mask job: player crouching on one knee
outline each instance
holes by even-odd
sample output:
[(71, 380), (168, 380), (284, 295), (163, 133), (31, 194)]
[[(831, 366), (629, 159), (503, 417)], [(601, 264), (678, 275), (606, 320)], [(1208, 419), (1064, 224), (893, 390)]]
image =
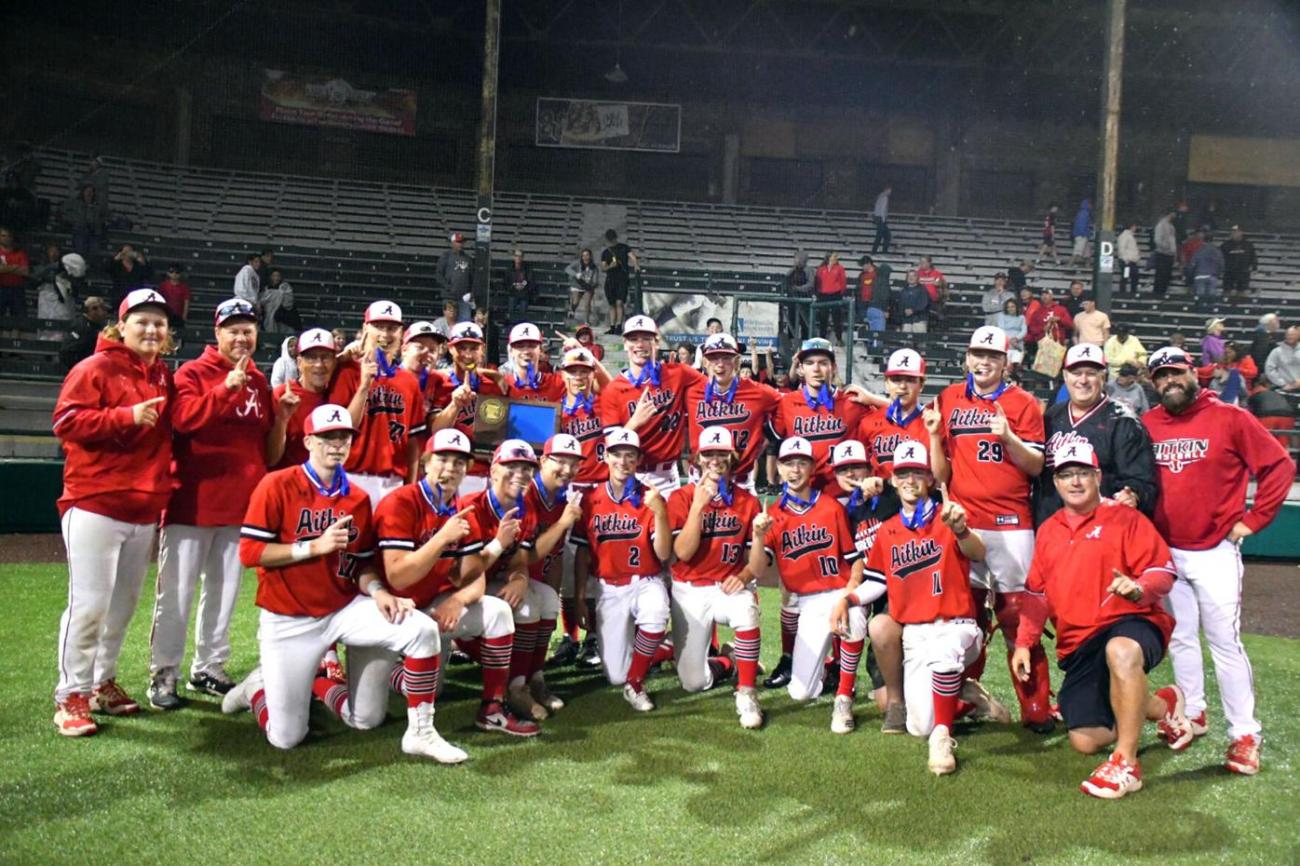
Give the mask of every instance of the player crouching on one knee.
[(609, 683), (623, 686), (623, 697), (638, 713), (654, 710), (654, 703), (645, 690), (644, 682), (654, 657), (665, 635), (669, 618), (668, 594), (660, 573), (671, 556), (673, 543), (666, 502), (657, 489), (638, 480), (636, 473), (641, 454), (640, 440), (636, 433), (623, 427), (612, 427), (605, 436), (605, 458), (610, 478), (583, 497), (581, 515), (570, 539), (575, 543), (575, 591), (578, 615), (586, 629), (593, 626), (586, 619), (586, 585), (589, 572), (593, 571), (599, 580), (600, 593), (596, 603), (596, 628), (602, 665)]
[(1056, 628), (1058, 665), (1066, 672), (1058, 697), (1073, 749), (1088, 755), (1114, 744), (1113, 752), (1081, 786), (1084, 794), (1115, 800), (1143, 787), (1137, 747), (1144, 720), (1158, 721), (1170, 748), (1183, 749), (1193, 736), (1182, 691), (1174, 685), (1149, 694), (1147, 673), (1161, 661), (1175, 622), (1160, 602), (1173, 586), (1175, 571), (1170, 550), (1151, 522), (1134, 508), (1101, 498), (1099, 462), (1090, 444), (1071, 444), (1055, 454), (1054, 485), (1065, 506), (1040, 526), (1012, 663), (1016, 676), (1029, 677), (1030, 647), (1037, 642), (1049, 613)]
[[(760, 644), (759, 611), (753, 575), (747, 564), (746, 549), (750, 545), (752, 525), (762, 510), (756, 497), (736, 484), (735, 471), (738, 461), (730, 429), (718, 426), (702, 428), (698, 438), (696, 456), (699, 480), (672, 493), (667, 509), (674, 536), (673, 589), (671, 595), (671, 610), (677, 673), (686, 692), (703, 691), (737, 674), (736, 707), (743, 728), (759, 728), (763, 721), (755, 684)], [(735, 629), (734, 657), (726, 653), (709, 659), (710, 640), (716, 623)]]
[[(372, 561), (376, 539), (368, 492), (350, 483), (343, 466), (357, 432), (346, 407), (326, 403), (311, 412), (304, 429), (309, 458), (304, 464), (269, 473), (255, 487), (241, 529), (240, 558), (245, 567), (257, 566), (261, 666), (223, 696), (222, 709), (227, 714), (250, 708), (272, 745), (285, 750), (296, 746), (307, 734), (310, 703), (314, 695), (351, 727), (365, 730), (380, 725), (386, 716), (390, 672), (395, 654), (403, 657), (409, 723), (401, 743), (402, 751), (447, 763), (463, 762), (467, 754), (444, 741), (434, 727), (434, 705), (440, 646), (439, 628), (408, 599), (395, 597), (385, 588)], [(336, 641), (348, 646), (347, 686), (316, 674), (322, 653)]]
[[(749, 568), (753, 574), (760, 574), (767, 563), (775, 566), (784, 589), (789, 593), (788, 604), (797, 615), (788, 692), (793, 700), (809, 702), (822, 694), (825, 675), (824, 660), (832, 642), (831, 612), (850, 578), (850, 567), (855, 577), (863, 566), (855, 548), (844, 508), (830, 495), (813, 489), (814, 455), (810, 441), (798, 436), (784, 439), (777, 454), (783, 495), (755, 521)], [(867, 616), (861, 607), (853, 607), (846, 615), (840, 646), (840, 670), (832, 712), (831, 731), (846, 735), (855, 725), (852, 710), (856, 672), (867, 631)]]
[(887, 593), (890, 617), (902, 626), (903, 689), (908, 733), (929, 739), (929, 771), (945, 775), (956, 770), (955, 745), (951, 732), (963, 686), (965, 669), (977, 659), (983, 644), (983, 634), (976, 621), (974, 600), (969, 584), (971, 561), (981, 561), (986, 552), (982, 540), (968, 528), (965, 510), (956, 502), (935, 503), (929, 495), (934, 482), (925, 446), (908, 440), (895, 449), (890, 482), (899, 495), (899, 512), (881, 525), (862, 572), (863, 582), (840, 596), (831, 616), (836, 632), (849, 633), (852, 613)]

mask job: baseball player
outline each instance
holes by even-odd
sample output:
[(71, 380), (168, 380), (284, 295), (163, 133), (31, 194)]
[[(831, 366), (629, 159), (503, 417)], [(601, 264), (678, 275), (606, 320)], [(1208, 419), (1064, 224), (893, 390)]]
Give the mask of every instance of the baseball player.
[[(405, 329), (402, 340), (401, 366), (416, 378), (423, 396), (423, 410), (427, 419), (434, 410), (431, 400), (430, 377), (437, 368), (441, 336), (431, 322), (421, 320), (414, 322)], [(418, 432), (411, 437), (422, 454), (431, 431), (427, 426), (424, 430)]]
[(876, 475), (883, 479), (888, 478), (892, 457), (899, 444), (906, 440), (925, 443), (929, 437), (923, 422), (923, 410), (919, 402), (925, 383), (926, 361), (915, 349), (903, 348), (892, 353), (887, 360), (885, 372), (885, 387), (889, 402), (884, 411), (866, 412), (859, 424), (854, 437), (865, 445)]
[(312, 410), (324, 402), (336, 367), (338, 348), (330, 331), (320, 328), (312, 328), (299, 335), (296, 362), (299, 375), (297, 380), (290, 380), (276, 387), (272, 394), (274, 409), (272, 432), (268, 435), (268, 464), (273, 470), (300, 465), (308, 459), (303, 439), (303, 427)]
[[(1020, 602), (1033, 551), (1030, 481), (1042, 471), (1044, 431), (1041, 410), (1033, 396), (1005, 380), (1008, 340), (1004, 331), (994, 326), (982, 326), (973, 333), (966, 352), (967, 379), (947, 386), (923, 417), (930, 443), (930, 456), (935, 477), (964, 508), (972, 530), (981, 537), (988, 554), (970, 568), (976, 586), (975, 597), (984, 623), (988, 592), (993, 592), (994, 611), (1006, 641), (1008, 665), (1018, 629)], [(1027, 680), (1014, 679), (1023, 724), (1039, 733), (1049, 733), (1056, 723), (1051, 714), (1049, 672), (1045, 651), (1040, 646), (1032, 651), (1032, 676)], [(983, 657), (971, 673), (975, 680), (982, 671)]]
[(347, 359), (339, 364), (329, 395), (330, 402), (346, 405), (358, 430), (347, 462), (352, 472), (350, 480), (370, 495), (372, 508), (389, 493), (418, 475), (419, 436), (427, 429), (424, 401), (417, 378), (401, 366), (402, 310), (392, 301), (376, 301), (367, 308), (364, 318), (359, 360)]
[[(803, 437), (791, 437), (782, 442), (778, 456), (783, 495), (754, 522), (754, 544), (751, 549), (749, 565), (752, 573), (761, 575), (766, 554), (767, 564), (775, 565), (784, 591), (789, 593), (788, 605), (798, 614), (788, 693), (796, 701), (812, 701), (823, 692), (824, 662), (832, 640), (830, 613), (843, 588), (862, 568), (844, 510), (834, 498), (812, 487), (815, 463), (813, 444)], [(857, 668), (867, 631), (867, 619), (863, 609), (856, 607), (851, 610), (840, 643), (840, 669), (830, 728), (835, 733), (846, 734), (854, 730), (853, 697)]]
[(727, 333), (715, 333), (706, 339), (702, 348), (704, 363), (712, 378), (696, 382), (687, 389), (686, 404), (688, 408), (688, 441), (698, 442), (704, 428), (719, 426), (731, 431), (738, 459), (735, 474), (735, 483), (751, 494), (755, 493), (754, 470), (757, 459), (765, 453), (767, 424), (781, 396), (771, 387), (751, 379), (741, 379), (738, 374), (739, 352), (736, 340)]
[(1039, 525), (1062, 506), (1054, 481), (1054, 453), (1072, 444), (1089, 443), (1100, 462), (1104, 496), (1136, 508), (1149, 516), (1153, 513), (1158, 492), (1156, 470), (1149, 435), (1136, 414), (1125, 404), (1112, 400), (1105, 394), (1106, 362), (1101, 347), (1090, 343), (1080, 343), (1070, 348), (1066, 355), (1063, 373), (1068, 399), (1050, 406), (1044, 414), (1046, 442), (1044, 469), (1037, 482), (1035, 516)]
[(664, 498), (680, 486), (678, 461), (682, 454), (690, 411), (686, 397), (688, 388), (704, 378), (700, 372), (685, 364), (663, 365), (654, 359), (659, 334), (658, 326), (653, 318), (639, 314), (628, 319), (622, 328), (629, 366), (600, 391), (599, 413), (605, 424), (621, 427), (636, 433), (640, 439), (641, 464), (637, 476), (643, 483), (653, 485)]
[(178, 669), (184, 655), (190, 611), (196, 586), (202, 584), (189, 682), (191, 690), (221, 696), (235, 684), (223, 668), (231, 653), (229, 633), (243, 570), (239, 560), (240, 525), (252, 491), (266, 472), (269, 431), (273, 425), (271, 392), (265, 376), (252, 364), (258, 338), (257, 312), (249, 302), (236, 298), (218, 304), (215, 314), (215, 345), (208, 345), (200, 357), (181, 365), (175, 375), (176, 392), (172, 415), (174, 431), (173, 455), (179, 483), (163, 514), (151, 640), (149, 701), (156, 709), (171, 710), (183, 705), (177, 693)]
[[(1230, 739), (1226, 762), (1228, 770), (1250, 776), (1258, 772), (1261, 726), (1256, 717), (1252, 670), (1240, 637), (1240, 613), (1243, 570), (1239, 546), (1242, 539), (1266, 527), (1275, 518), (1294, 480), (1296, 467), (1282, 447), (1251, 414), (1199, 388), (1190, 359), (1180, 348), (1166, 347), (1151, 356), (1149, 366), (1161, 403), (1141, 417), (1153, 442), (1161, 492), (1153, 523), (1170, 545), (1178, 577), (1167, 602), (1176, 622), (1169, 645), (1176, 681), (1187, 696), (1187, 712), (1196, 736), (1206, 734), (1204, 680), (1199, 631), (1203, 630), (1209, 642)], [(1257, 481), (1253, 507), (1245, 508), (1247, 484), (1252, 476)]]
[[(241, 532), (240, 554), (243, 564), (258, 570), (260, 666), (222, 699), (222, 711), (228, 714), (250, 709), (273, 747), (290, 750), (306, 737), (311, 699), (317, 697), (348, 726), (366, 730), (381, 725), (386, 715), (390, 671), (395, 653), (404, 657), (408, 725), (401, 742), (403, 752), (450, 764), (466, 760), (466, 753), (444, 741), (434, 726), (434, 705), (440, 646), (439, 628), (408, 599), (395, 597), (386, 589), (373, 562), (375, 535), (368, 492), (351, 484), (343, 466), (357, 433), (347, 407), (326, 403), (312, 412), (305, 427), (308, 461), (301, 466), (271, 472), (259, 482), (252, 495)], [(323, 651), (337, 641), (349, 647), (348, 684), (344, 686), (316, 673)]]
[(69, 568), (68, 603), (60, 620), (58, 681), (55, 691), (55, 725), (60, 734), (73, 737), (96, 734), (98, 728), (91, 711), (117, 716), (137, 713), (141, 707), (116, 683), (117, 660), (145, 578), (158, 520), (169, 499), (173, 485), (171, 404), (174, 391), (170, 370), (160, 356), (170, 348), (169, 311), (161, 295), (151, 288), (129, 292), (119, 305), (117, 322), (98, 336), (95, 353), (75, 365), (63, 382), (53, 414), (53, 431), (64, 449), (63, 491), (58, 503)]
[[(453, 363), (451, 369), (435, 371), (429, 381), (430, 402), (435, 408), (429, 426), (434, 430), (452, 428), (457, 429), (467, 437), (472, 437), (478, 396), (505, 396), (498, 373), (483, 369), (484, 338), (482, 329), (474, 322), (461, 322), (451, 328), (449, 342)], [(461, 486), (460, 493), (466, 496), (484, 490), (488, 482), (488, 462), (476, 455)]]
[(1039, 527), (1012, 667), (1016, 676), (1030, 676), (1030, 649), (1038, 640), (1049, 614), (1056, 629), (1056, 656), (1065, 675), (1059, 694), (1059, 703), (1073, 749), (1091, 755), (1113, 744), (1113, 753), (1080, 785), (1084, 794), (1115, 800), (1143, 787), (1137, 747), (1144, 720), (1158, 721), (1171, 747), (1182, 748), (1193, 739), (1181, 688), (1172, 685), (1148, 695), (1147, 673), (1162, 660), (1174, 623), (1161, 602), (1176, 580), (1169, 549), (1149, 520), (1135, 509), (1103, 497), (1099, 456), (1087, 441), (1065, 444), (1055, 455), (1054, 484), (1064, 505)]
[(636, 469), (642, 462), (641, 445), (636, 432), (616, 426), (605, 434), (605, 458), (610, 478), (582, 498), (582, 515), (573, 528), (571, 539), (578, 548), (575, 559), (576, 608), (586, 627), (585, 602), (588, 575), (593, 572), (599, 581), (595, 626), (598, 636), (602, 665), (609, 683), (623, 686), (623, 698), (638, 712), (652, 711), (656, 706), (644, 689), (644, 680), (666, 632), (670, 615), (667, 590), (659, 575), (672, 553), (673, 543), (667, 505), (658, 488), (639, 480)]
[[(538, 326), (532, 323), (527, 322), (514, 325), (509, 335), (508, 350), (512, 368), (515, 372), (504, 377), (501, 384), (511, 399), (547, 402), (560, 402), (566, 393), (566, 382), (561, 372), (547, 372), (542, 370), (545, 344)], [(599, 390), (610, 378), (603, 365), (593, 357), (593, 390)], [(566, 337), (560, 351), (565, 352), (584, 348), (576, 338)]]
[(975, 618), (975, 605), (970, 586), (970, 564), (983, 558), (986, 549), (979, 536), (968, 529), (965, 510), (955, 501), (937, 505), (929, 496), (933, 480), (925, 447), (917, 442), (903, 442), (894, 452), (890, 482), (899, 495), (900, 511), (881, 525), (856, 588), (839, 594), (831, 618), (837, 633), (851, 633), (851, 613), (886, 593), (891, 618), (902, 625), (903, 684), (908, 734), (929, 739), (928, 769), (939, 776), (956, 771), (955, 742), (951, 735), (966, 669), (980, 653), (984, 636)]
[[(738, 457), (732, 431), (723, 426), (704, 427), (697, 440), (696, 459), (699, 480), (673, 492), (668, 503), (668, 515), (674, 538), (673, 589), (671, 595), (671, 614), (677, 673), (686, 692), (703, 691), (737, 674), (735, 703), (742, 728), (759, 728), (764, 721), (755, 686), (760, 646), (760, 621), (755, 578), (748, 565), (748, 552), (753, 524), (762, 509), (757, 499), (736, 480)], [(735, 630), (734, 659), (725, 654), (709, 658), (710, 643), (716, 624), (728, 625)]]
[[(385, 579), (396, 595), (410, 599), (414, 607), (430, 615), (449, 644), (452, 639), (467, 643), (482, 666), (481, 704), (474, 725), (482, 730), (524, 737), (534, 736), (541, 730), (533, 721), (517, 718), (504, 702), (515, 629), (509, 601), (488, 592), (486, 572), (514, 545), (521, 526), (513, 509), (484, 538), (482, 525), (476, 525), (477, 497), (458, 497), (456, 493), (473, 457), (468, 437), (456, 428), (436, 430), (426, 446), (425, 477), (385, 498), (376, 516), (378, 544), (382, 554)], [(392, 687), (400, 693), (410, 694), (405, 670), (392, 670)], [(446, 644), (441, 649), (444, 656), (451, 650)]]

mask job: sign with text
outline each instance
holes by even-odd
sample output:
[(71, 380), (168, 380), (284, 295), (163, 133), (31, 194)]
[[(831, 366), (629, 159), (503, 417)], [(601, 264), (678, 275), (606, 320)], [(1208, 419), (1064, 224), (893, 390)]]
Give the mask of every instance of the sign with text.
[(681, 105), (632, 102), (612, 102), (577, 99), (543, 98), (537, 100), (536, 133), (535, 142), (538, 146), (551, 147), (634, 150), (674, 153), (680, 151)]
[(702, 343), (707, 335), (707, 322), (715, 317), (723, 323), (724, 330), (731, 330), (734, 321), (734, 335), (738, 342), (747, 346), (756, 345), (760, 348), (777, 347), (779, 335), (779, 306), (776, 302), (756, 301), (738, 301), (730, 295), (691, 294), (659, 292), (648, 289), (642, 293), (642, 304), (645, 314), (656, 319), (663, 339), (669, 347), (684, 342), (693, 344)]
[(260, 118), (265, 121), (323, 127), (331, 127), (378, 133), (408, 136), (415, 136), (416, 91), (403, 89), (371, 90), (360, 89), (340, 78), (301, 75), (280, 70), (265, 69), (260, 95)]

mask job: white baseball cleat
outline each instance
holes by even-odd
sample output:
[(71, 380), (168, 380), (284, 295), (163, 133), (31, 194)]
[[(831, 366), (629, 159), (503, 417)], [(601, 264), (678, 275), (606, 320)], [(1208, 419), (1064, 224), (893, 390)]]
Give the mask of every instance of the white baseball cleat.
[(756, 689), (751, 687), (737, 689), (735, 697), (736, 710), (742, 727), (748, 729), (756, 729), (761, 727), (763, 723), (763, 714), (759, 702)]
[(623, 696), (625, 700), (633, 709), (639, 712), (648, 712), (655, 709), (655, 705), (653, 701), (644, 690), (637, 690), (630, 684), (623, 685)]
[(855, 721), (853, 715), (853, 701), (850, 695), (837, 695), (834, 700), (831, 724), (831, 732), (838, 734), (847, 734), (855, 730)]
[(528, 684), (529, 690), (535, 701), (549, 711), (553, 713), (563, 708), (565, 704), (563, 700), (551, 692), (542, 673), (538, 672), (532, 676)]
[(950, 735), (948, 727), (943, 725), (939, 725), (934, 728), (929, 737), (929, 749), (928, 768), (933, 774), (940, 775), (949, 774), (955, 771), (957, 764), (955, 756), (956, 742)]
[(546, 720), (549, 716), (548, 709), (534, 699), (527, 684), (521, 682), (511, 685), (507, 689), (506, 700), (514, 711), (520, 716), (538, 721)]
[(263, 681), (259, 665), (248, 674), (243, 681), (236, 685), (222, 696), (221, 709), (224, 714), (233, 714), (249, 709), (253, 695), (263, 687)]
[(1011, 723), (1011, 715), (1008, 709), (977, 680), (973, 679), (966, 679), (963, 683), (960, 694), (960, 699), (973, 705), (973, 718), (978, 721), (990, 721), (998, 723)]
[(463, 762), (468, 759), (468, 754), (463, 750), (445, 741), (434, 726), (435, 707), (432, 701), (427, 701), (415, 707), (408, 708), (408, 727), (402, 738), (401, 745), (402, 751), (407, 754), (430, 758), (442, 764), (455, 764)]

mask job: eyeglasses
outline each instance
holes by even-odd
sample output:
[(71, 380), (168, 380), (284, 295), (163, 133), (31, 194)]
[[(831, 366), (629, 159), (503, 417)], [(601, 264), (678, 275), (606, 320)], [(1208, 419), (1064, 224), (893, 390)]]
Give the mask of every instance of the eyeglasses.
[(1055, 477), (1066, 482), (1071, 482), (1085, 478), (1091, 475), (1095, 470), (1084, 468), (1073, 468), (1059, 471), (1055, 473)]
[(217, 308), (216, 313), (218, 318), (225, 318), (237, 315), (252, 315), (254, 311), (251, 304), (241, 299), (233, 299), (222, 303)]

